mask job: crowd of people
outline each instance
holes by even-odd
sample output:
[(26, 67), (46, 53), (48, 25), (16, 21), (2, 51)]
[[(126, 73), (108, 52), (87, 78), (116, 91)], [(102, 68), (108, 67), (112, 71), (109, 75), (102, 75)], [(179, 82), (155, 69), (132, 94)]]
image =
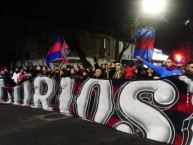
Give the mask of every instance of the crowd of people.
[(34, 80), (32, 79), (39, 75), (48, 77), (56, 80), (56, 82), (59, 82), (61, 78), (67, 77), (74, 78), (78, 78), (84, 80), (88, 78), (105, 79), (116, 79), (137, 80), (158, 79), (174, 75), (185, 75), (191, 79), (193, 79), (193, 61), (190, 61), (185, 64), (184, 67), (176, 67), (175, 63), (173, 59), (169, 58), (164, 62), (163, 62), (161, 66), (154, 65), (154, 64), (145, 60), (138, 56), (136, 58), (137, 61), (130, 61), (126, 64), (118, 63), (115, 62), (103, 64), (99, 65), (97, 62), (90, 68), (85, 68), (78, 66), (80, 65), (72, 66), (68, 66), (68, 65), (65, 67), (63, 66), (59, 68), (50, 69), (45, 66), (37, 65), (37, 67), (33, 70), (25, 70), (22, 68), (16, 67), (13, 72), (12, 74), (7, 67), (6, 69), (6, 67), (1, 70), (1, 76), (4, 80), (6, 85), (16, 85), (21, 84), (27, 80)]

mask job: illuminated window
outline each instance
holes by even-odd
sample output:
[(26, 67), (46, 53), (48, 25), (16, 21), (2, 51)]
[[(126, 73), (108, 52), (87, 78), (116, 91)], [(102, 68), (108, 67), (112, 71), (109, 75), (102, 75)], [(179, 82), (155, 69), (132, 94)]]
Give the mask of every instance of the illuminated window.
[(100, 41), (100, 55), (103, 57), (107, 57), (105, 56), (110, 55), (110, 40), (106, 38), (101, 38)]

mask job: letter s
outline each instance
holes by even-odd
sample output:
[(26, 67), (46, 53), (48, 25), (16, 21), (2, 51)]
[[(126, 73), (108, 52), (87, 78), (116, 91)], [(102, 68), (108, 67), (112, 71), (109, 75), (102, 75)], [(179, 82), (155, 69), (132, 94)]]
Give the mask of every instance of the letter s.
[[(122, 86), (117, 95), (117, 100), (115, 101), (118, 114), (128, 121), (128, 123), (135, 127), (129, 129), (130, 133), (132, 129), (134, 134), (138, 132), (142, 133), (144, 137), (162, 142), (171, 143), (173, 142), (175, 135), (175, 131), (173, 126), (169, 118), (159, 109), (166, 109), (172, 106), (177, 102), (179, 95), (177, 88), (170, 82), (166, 80), (158, 80), (154, 81), (135, 81), (125, 84), (125, 86)], [(119, 123), (117, 126), (117, 129), (122, 128), (118, 126), (123, 124)], [(146, 100), (149, 99), (149, 101)]]

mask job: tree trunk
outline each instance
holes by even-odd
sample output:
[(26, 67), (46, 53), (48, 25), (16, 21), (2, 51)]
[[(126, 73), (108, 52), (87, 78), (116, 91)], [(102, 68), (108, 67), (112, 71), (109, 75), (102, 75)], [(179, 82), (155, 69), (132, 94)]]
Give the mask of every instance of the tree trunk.
[(82, 62), (83, 67), (86, 68), (91, 68), (92, 66), (90, 62), (87, 61), (89, 60), (87, 60), (85, 55), (81, 48), (79, 40), (79, 36), (77, 30), (71, 30), (72, 37), (72, 41), (74, 45), (74, 46), (76, 49), (79, 57)]
[(119, 60), (118, 59), (119, 49), (119, 40), (120, 39), (116, 38), (115, 51), (115, 61)]
[(129, 48), (130, 43), (122, 43), (124, 44), (123, 47), (122, 51), (119, 53), (118, 60), (116, 61), (120, 62), (124, 52)]

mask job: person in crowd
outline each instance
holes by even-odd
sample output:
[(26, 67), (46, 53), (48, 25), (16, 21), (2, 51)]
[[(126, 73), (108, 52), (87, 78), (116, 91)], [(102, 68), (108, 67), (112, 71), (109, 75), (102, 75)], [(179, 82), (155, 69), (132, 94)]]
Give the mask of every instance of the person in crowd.
[(20, 70), (19, 67), (16, 67), (14, 72), (12, 78), (16, 84), (17, 82), (18, 84), (18, 78)]
[(70, 70), (70, 78), (75, 79), (76, 78), (80, 78), (80, 77), (77, 73), (74, 67), (73, 66)]
[(125, 69), (126, 69), (128, 65), (125, 63), (123, 65), (124, 70)]
[(21, 84), (21, 82), (24, 78), (25, 76), (23, 68), (21, 68), (19, 74), (18, 78), (18, 82), (16, 83)]
[(135, 80), (141, 80), (146, 79), (147, 73), (147, 68), (140, 63), (139, 62), (135, 69)]
[(94, 66), (93, 65), (90, 71), (90, 77), (93, 78), (95, 77), (96, 67)]
[(66, 73), (65, 67), (61, 67), (60, 70), (60, 78), (65, 78), (66, 76), (65, 72)]
[(123, 67), (120, 63), (117, 63), (116, 66), (116, 70), (113, 76), (113, 79), (124, 79), (125, 75)]
[(125, 79), (134, 80), (135, 78), (135, 71), (137, 64), (136, 62), (136, 64), (132, 61), (130, 61), (126, 67), (124, 71), (125, 71)]
[[(7, 87), (13, 88), (14, 87), (18, 84), (16, 83), (15, 83), (13, 79), (11, 77), (7, 67), (3, 67), (3, 69), (1, 71), (1, 79), (5, 80), (4, 81), (4, 85)], [(8, 95), (8, 98), (6, 103), (10, 103), (13, 102), (13, 97), (10, 95)], [(9, 94), (12, 94), (13, 93), (13, 89), (8, 89), (7, 92), (8, 90)]]
[(83, 74), (81, 78), (83, 80), (87, 80), (85, 79), (89, 78), (89, 73), (86, 69), (85, 71), (84, 69)]
[(73, 66), (67, 65), (66, 70), (66, 74), (65, 72), (66, 77), (70, 77), (71, 73), (70, 70), (71, 72), (71, 67)]
[(103, 79), (102, 71), (99, 67), (98, 69), (96, 69), (94, 76), (94, 78), (99, 79)]
[(36, 70), (38, 74), (42, 74), (43, 73), (42, 70), (42, 66), (41, 65), (37, 65)]
[(193, 79), (193, 61), (191, 61), (193, 60), (189, 61), (185, 64), (185, 68), (183, 73), (181, 74), (184, 75), (191, 79), (192, 81)]
[(31, 80), (32, 76), (30, 72), (26, 70), (21, 69), (22, 71), (21, 70), (18, 78), (18, 84), (21, 84), (26, 81)]
[(116, 66), (114, 62), (113, 61), (110, 65), (109, 78), (110, 79), (112, 79), (114, 74), (115, 74), (116, 68)]
[(48, 78), (50, 74), (52, 70), (53, 69), (48, 68), (47, 69), (47, 74)]
[(42, 66), (42, 73), (46, 76), (48, 76), (49, 72), (47, 67), (46, 66)]
[(147, 75), (147, 68), (145, 67), (141, 67), (140, 71), (139, 72), (139, 79), (146, 79)]
[(50, 70), (48, 74), (48, 77), (53, 79), (55, 74), (55, 71), (51, 69)]
[(5, 86), (9, 86), (13, 87), (17, 85), (17, 83), (15, 83), (15, 82), (11, 77), (10, 75), (7, 67), (3, 67), (3, 69), (1, 71), (1, 76), (2, 74), (1, 78), (4, 80)]
[(57, 83), (60, 81), (60, 70), (58, 68), (54, 68), (54, 72), (53, 79), (55, 79)]
[(34, 78), (38, 76), (44, 75), (42, 70), (42, 66), (41, 65), (37, 65), (35, 69), (33, 70), (32, 77)]
[(83, 74), (84, 69), (82, 68), (81, 68), (77, 63), (76, 72), (79, 76), (82, 76)]
[(157, 66), (153, 64), (152, 63), (147, 61), (143, 59), (139, 56), (137, 56), (136, 59), (140, 61), (144, 64), (151, 68), (157, 73), (159, 74), (161, 78), (162, 78), (174, 75), (178, 75), (182, 73), (180, 69), (176, 69), (175, 67), (175, 63), (173, 59), (171, 58), (167, 58), (167, 59), (164, 66)]
[(111, 68), (111, 66), (109, 62), (106, 66), (106, 68), (104, 74), (104, 78), (110, 79), (110, 73), (109, 75)]
[(105, 78), (106, 72), (106, 64), (105, 63), (101, 65), (102, 74), (103, 78)]
[(161, 78), (157, 75), (156, 74), (153, 69), (149, 68), (147, 68), (147, 73), (145, 77), (145, 79), (158, 79)]

